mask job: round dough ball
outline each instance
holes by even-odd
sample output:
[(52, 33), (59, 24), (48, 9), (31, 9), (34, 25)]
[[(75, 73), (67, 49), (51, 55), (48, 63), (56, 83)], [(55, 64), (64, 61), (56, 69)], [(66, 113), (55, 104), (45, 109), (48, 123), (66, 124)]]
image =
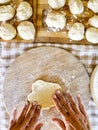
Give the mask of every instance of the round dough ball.
[(98, 0), (89, 0), (87, 6), (87, 7), (93, 11), (94, 13), (98, 13)]
[(90, 42), (95, 44), (98, 43), (98, 29), (94, 28), (95, 27), (91, 27), (87, 29), (86, 32), (86, 39)]
[(5, 6), (0, 6), (0, 21), (4, 21), (9, 20), (13, 18), (15, 14), (15, 9), (10, 5), (3, 5)]
[(54, 95), (56, 90), (61, 89), (60, 85), (56, 83), (47, 82), (42, 80), (38, 80), (32, 84), (32, 93), (29, 94), (27, 98), (28, 98), (28, 102), (29, 100), (32, 104), (33, 101), (37, 101), (39, 105), (40, 104), (42, 107), (43, 108), (49, 108), (54, 106), (54, 104), (52, 100), (52, 96)]
[(84, 6), (81, 0), (69, 0), (69, 8), (71, 13), (74, 14), (81, 14), (84, 10)]
[(84, 39), (84, 32), (85, 28), (83, 24), (81, 23), (75, 23), (70, 29), (68, 33), (69, 38), (73, 40), (79, 41), (83, 39)]
[(21, 2), (18, 7), (17, 9), (17, 13), (16, 14), (18, 19), (21, 20), (27, 20), (32, 16), (33, 12), (31, 5), (27, 2)]
[(98, 28), (98, 15), (96, 15), (92, 17), (88, 20), (89, 25), (90, 25), (94, 27)]
[(65, 5), (66, 0), (48, 0), (48, 4), (49, 4), (51, 8), (56, 9), (56, 10), (59, 9)]
[(10, 2), (12, 0), (0, 0), (0, 4), (5, 4)]
[(19, 35), (22, 39), (27, 40), (34, 40), (35, 38), (35, 28), (33, 24), (34, 23), (32, 23), (28, 21), (24, 21), (20, 23), (17, 28)]
[(0, 37), (5, 40), (9, 40), (13, 39), (16, 35), (16, 30), (13, 25), (12, 25), (8, 23), (3, 23), (2, 25), (1, 23), (0, 30)]
[(62, 30), (66, 25), (66, 18), (64, 14), (56, 12), (50, 12), (52, 13), (48, 13), (48, 14), (45, 21), (47, 26), (50, 28), (53, 28), (57, 30), (55, 31)]

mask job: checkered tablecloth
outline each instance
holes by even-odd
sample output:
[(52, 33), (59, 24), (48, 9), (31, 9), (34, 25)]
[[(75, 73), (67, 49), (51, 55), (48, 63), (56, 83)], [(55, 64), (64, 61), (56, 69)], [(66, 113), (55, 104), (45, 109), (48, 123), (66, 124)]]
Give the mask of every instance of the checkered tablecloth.
[[(83, 64), (87, 70), (89, 74), (90, 77), (93, 70), (96, 66), (98, 63), (98, 45), (95, 46), (91, 45), (79, 45), (61, 44), (57, 44), (43, 43), (45, 44), (39, 43), (35, 44), (31, 43), (2, 43), (1, 46), (2, 44), (1, 58), (0, 63), (1, 61), (0, 68), (0, 130), (7, 130), (9, 122), (9, 117), (6, 111), (3, 100), (3, 85), (4, 77), (6, 73), (7, 68), (10, 66), (17, 57), (26, 51), (34, 47), (45, 46), (50, 46), (59, 47), (65, 49), (77, 57)], [(89, 105), (87, 111), (92, 127), (92, 130), (98, 130), (98, 109), (92, 99), (91, 99), (89, 103)]]

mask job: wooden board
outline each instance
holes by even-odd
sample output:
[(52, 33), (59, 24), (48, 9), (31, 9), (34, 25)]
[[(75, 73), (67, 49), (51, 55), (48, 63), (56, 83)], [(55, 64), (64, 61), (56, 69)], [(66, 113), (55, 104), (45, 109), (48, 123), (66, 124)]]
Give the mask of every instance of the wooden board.
[[(36, 9), (37, 4), (36, 6), (36, 0), (29, 0), (26, 2), (30, 3), (31, 6), (33, 10), (33, 14), (30, 19), (27, 20), (31, 22), (34, 24), (34, 25), (36, 29), (36, 11), (37, 7)], [(4, 40), (0, 38), (0, 42), (25, 42), (23, 43), (28, 42), (34, 42), (34, 40), (23, 40), (18, 34), (18, 32), (16, 36), (14, 39), (10, 40)], [(20, 22), (21, 22), (23, 21), (19, 21), (16, 16), (16, 13), (14, 17), (15, 18), (13, 18), (10, 20), (5, 22), (10, 23), (15, 27), (15, 28), (17, 32), (17, 26), (18, 26)], [(15, 0), (11, 1), (12, 2), (8, 4), (12, 5), (15, 9), (16, 10), (18, 6), (21, 1), (25, 1), (23, 0)], [(2, 23), (1, 21), (0, 24)]]
[[(39, 42), (49, 42), (64, 43), (68, 43), (73, 44), (71, 43), (80, 44), (93, 44), (89, 42), (84, 38), (83, 40), (79, 41), (74, 41), (70, 39), (69, 39), (68, 35), (68, 31), (65, 27), (62, 31), (56, 32), (48, 31), (47, 27), (43, 25), (43, 12), (46, 11), (47, 13), (47, 10), (51, 10), (48, 4), (48, 0), (38, 0), (37, 5), (37, 31), (36, 40), (34, 41)], [(87, 30), (88, 26), (89, 27), (88, 23), (88, 19), (94, 15), (94, 13), (90, 10), (87, 8), (87, 4), (88, 0), (83, 0), (83, 5), (84, 3), (85, 8), (84, 12), (80, 15), (72, 15), (69, 10), (68, 3), (66, 3), (66, 5), (61, 10), (57, 10), (60, 12), (62, 10), (66, 12), (67, 20), (67, 26), (71, 26), (76, 22), (80, 22), (84, 24)]]
[(91, 76), (90, 85), (92, 95), (93, 99), (97, 106), (98, 108), (98, 65), (97, 65), (94, 70)]
[[(90, 98), (89, 83), (89, 77), (87, 72), (85, 68), (79, 60), (74, 56), (70, 53), (62, 49), (54, 47), (37, 47), (39, 48), (34, 48), (26, 52), (17, 58), (13, 64), (8, 68), (5, 79), (4, 84), (4, 99), (6, 107), (10, 115), (13, 108), (13, 107), (17, 107), (19, 113), (24, 103), (27, 99), (27, 95), (31, 92), (32, 82), (33, 84), (36, 80), (41, 79), (45, 81), (58, 83), (62, 88), (63, 92), (64, 92), (69, 89), (72, 93), (74, 96), (78, 94), (80, 94), (85, 105), (86, 108), (87, 106)], [(43, 128), (41, 129), (44, 130), (59, 130), (59, 129), (56, 125), (51, 122), (51, 118), (55, 117), (59, 117), (59, 115), (54, 106), (53, 108), (45, 110), (42, 110), (42, 115), (40, 118), (41, 121), (45, 123)]]

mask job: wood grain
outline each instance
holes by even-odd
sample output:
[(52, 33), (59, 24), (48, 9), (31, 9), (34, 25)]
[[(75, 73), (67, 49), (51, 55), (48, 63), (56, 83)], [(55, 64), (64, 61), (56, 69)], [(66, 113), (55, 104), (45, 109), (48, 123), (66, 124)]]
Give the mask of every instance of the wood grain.
[[(52, 10), (51, 9), (48, 4), (48, 0), (38, 0), (37, 5), (37, 31), (36, 40), (34, 41), (39, 42), (45, 42), (60, 43), (65, 43), (74, 44), (72, 43), (79, 44), (93, 44), (89, 42), (88, 42), (85, 37), (83, 40), (79, 41), (74, 41), (70, 39), (69, 39), (68, 35), (68, 31), (65, 27), (62, 31), (57, 32), (49, 31), (50, 30), (46, 27), (48, 26), (43, 26), (43, 13), (46, 9), (46, 11)], [(90, 10), (87, 8), (87, 4), (88, 0), (84, 0), (81, 2), (83, 2), (85, 9), (83, 13), (79, 15), (72, 15), (69, 10), (68, 3), (68, 1), (65, 6), (63, 6), (65, 7), (57, 11), (59, 12), (63, 11), (66, 12), (67, 21), (67, 25), (73, 26), (72, 25), (76, 22), (80, 22), (84, 24), (85, 25), (85, 29), (87, 29), (89, 27), (88, 23), (88, 19), (94, 15), (94, 13)], [(54, 11), (53, 9), (52, 11)]]
[[(34, 24), (34, 25), (36, 29), (36, 14), (37, 6), (36, 8), (37, 4), (36, 6), (36, 0), (29, 0), (26, 2), (30, 3), (31, 6), (33, 10), (33, 14), (30, 19), (27, 20), (31, 22)], [(34, 42), (34, 40), (23, 40), (18, 34), (18, 32), (16, 36), (14, 39), (10, 40), (4, 40), (0, 38), (0, 42), (10, 42), (8, 43), (13, 42), (24, 42), (25, 43), (30, 42)], [(17, 32), (17, 26), (18, 26), (20, 22), (21, 22), (23, 21), (19, 21), (16, 16), (16, 13), (14, 17), (15, 18), (10, 19), (12, 20), (6, 21), (4, 22), (11, 23), (15, 28)], [(15, 0), (11, 1), (10, 5), (12, 5), (16, 10), (18, 6), (21, 1), (24, 1), (22, 0)], [(1, 21), (0, 24), (2, 23)]]
[[(72, 93), (73, 96), (80, 94), (81, 97), (86, 108), (90, 98), (89, 83), (89, 77), (85, 68), (79, 60), (70, 53), (62, 49), (54, 47), (37, 47), (39, 48), (34, 48), (26, 52), (17, 58), (13, 64), (8, 68), (5, 79), (4, 84), (4, 93), (3, 91), (5, 104), (9, 114), (11, 114), (13, 107), (17, 107), (18, 109), (19, 114), (24, 104), (25, 103), (27, 99), (27, 95), (31, 92), (32, 83), (39, 79), (45, 80), (45, 81), (58, 83), (62, 88), (63, 92), (64, 92), (69, 89)], [(42, 130), (59, 130), (59, 129), (55, 124), (50, 121), (54, 117), (58, 117), (60, 116), (58, 112), (56, 110), (54, 106), (53, 108), (45, 110), (42, 110), (42, 116), (40, 117), (40, 121), (44, 122), (44, 126), (43, 126)]]

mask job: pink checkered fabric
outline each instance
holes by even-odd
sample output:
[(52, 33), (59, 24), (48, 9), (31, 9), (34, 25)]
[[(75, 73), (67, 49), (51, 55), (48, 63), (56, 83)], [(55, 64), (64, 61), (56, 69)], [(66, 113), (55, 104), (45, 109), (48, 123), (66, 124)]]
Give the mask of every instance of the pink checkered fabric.
[[(3, 100), (3, 92), (2, 94), (3, 88), (3, 83), (6, 72), (6, 70), (17, 57), (26, 51), (34, 47), (45, 46), (50, 46), (59, 47), (65, 49), (77, 57), (83, 64), (87, 70), (90, 76), (93, 70), (96, 66), (98, 63), (98, 45), (76, 45), (66, 44), (62, 44), (56, 43), (58, 44), (48, 43), (36, 43), (38, 44), (32, 43), (1, 43), (2, 49), (1, 53), (0, 66), (0, 130), (7, 130), (8, 128), (9, 121), (9, 117), (6, 111), (5, 106)], [(92, 130), (98, 130), (98, 109), (92, 99), (91, 99), (89, 103), (89, 105), (87, 111), (92, 127)]]

